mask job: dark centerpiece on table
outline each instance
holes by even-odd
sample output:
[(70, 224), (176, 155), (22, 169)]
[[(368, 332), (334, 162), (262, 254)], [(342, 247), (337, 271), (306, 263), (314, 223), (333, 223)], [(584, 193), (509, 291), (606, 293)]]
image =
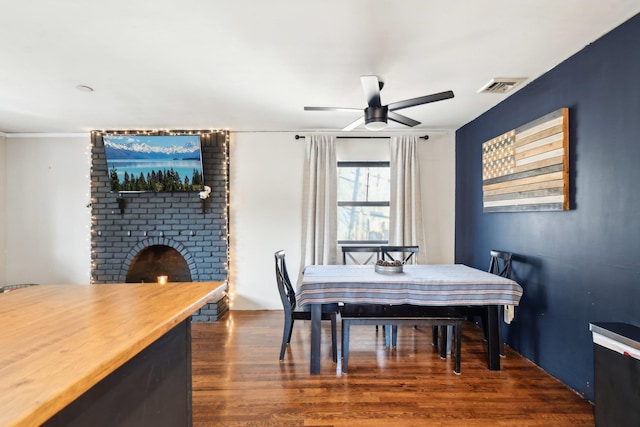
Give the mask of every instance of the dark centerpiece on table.
[(395, 274), (403, 272), (403, 262), (399, 260), (394, 261), (378, 260), (375, 265), (375, 272), (383, 274)]

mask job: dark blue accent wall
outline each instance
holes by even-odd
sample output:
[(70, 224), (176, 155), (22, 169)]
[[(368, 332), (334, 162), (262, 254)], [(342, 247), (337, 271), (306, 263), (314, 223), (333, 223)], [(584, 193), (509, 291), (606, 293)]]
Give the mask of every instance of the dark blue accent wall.
[[(637, 15), (531, 83), (495, 107), (458, 130), (456, 137), (456, 262), (487, 269), (490, 248), (514, 252), (513, 278), (523, 286), (524, 294), (512, 325), (502, 325), (506, 342), (515, 350), (590, 400), (594, 401), (593, 345), (588, 323), (602, 321), (620, 321), (640, 326), (640, 46), (640, 15)], [(562, 107), (569, 107), (570, 169), (570, 190), (571, 210), (559, 212), (482, 213), (481, 145), (485, 141)]]

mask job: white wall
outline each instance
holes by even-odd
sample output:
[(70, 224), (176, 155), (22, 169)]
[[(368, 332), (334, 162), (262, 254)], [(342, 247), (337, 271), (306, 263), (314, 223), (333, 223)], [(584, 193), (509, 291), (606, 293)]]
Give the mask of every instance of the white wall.
[(7, 226), (6, 215), (7, 210), (6, 191), (6, 171), (7, 167), (6, 154), (6, 137), (2, 134), (0, 134), (0, 286), (6, 285), (6, 230)]
[(303, 142), (295, 140), (292, 133), (233, 133), (230, 142), (230, 250), (231, 254), (230, 273), (230, 308), (246, 310), (282, 308), (275, 284), (274, 251), (285, 249), (287, 262), (293, 281), (300, 262), (301, 250), (302, 181), (304, 150)]
[(431, 133), (428, 141), (422, 143), (420, 153), (421, 162), (420, 166), (423, 212), (425, 225), (426, 251), (427, 262), (432, 264), (447, 263), (454, 263), (455, 255), (455, 132), (448, 133)]
[(86, 206), (90, 201), (90, 136), (84, 136), (8, 136), (6, 144), (6, 204), (7, 208), (6, 223), (6, 278), (7, 284), (35, 283), (42, 284), (88, 284), (90, 279), (90, 209)]
[[(300, 269), (301, 247), (301, 224), (304, 141), (295, 139), (293, 133), (232, 133), (230, 147), (230, 246), (231, 254), (230, 277), (231, 308), (237, 310), (268, 309), (282, 309), (276, 288), (273, 253), (280, 249), (285, 249), (290, 276), (294, 282)], [(431, 263), (450, 263), (454, 261), (455, 187), (455, 135), (451, 133), (430, 134), (430, 140), (420, 142), (421, 171), (427, 247), (427, 260)], [(339, 139), (336, 146), (338, 160), (389, 160), (388, 140)]]

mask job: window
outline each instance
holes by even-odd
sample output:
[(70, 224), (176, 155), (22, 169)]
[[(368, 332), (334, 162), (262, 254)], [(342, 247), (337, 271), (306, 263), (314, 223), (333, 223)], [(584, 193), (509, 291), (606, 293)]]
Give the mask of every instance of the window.
[(339, 244), (387, 244), (389, 235), (390, 193), (390, 171), (389, 162), (338, 162), (338, 187), (337, 191), (338, 205), (337, 209), (338, 217), (337, 231)]

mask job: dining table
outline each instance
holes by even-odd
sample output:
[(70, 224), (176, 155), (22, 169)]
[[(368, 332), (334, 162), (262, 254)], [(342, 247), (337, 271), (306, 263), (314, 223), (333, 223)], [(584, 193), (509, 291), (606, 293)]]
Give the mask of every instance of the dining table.
[(373, 265), (309, 265), (304, 268), (302, 279), (297, 291), (297, 305), (311, 310), (311, 333), (310, 370), (311, 374), (320, 374), (321, 310), (323, 304), (352, 304), (385, 306), (392, 305), (407, 305), (445, 307), (481, 306), (487, 310), (488, 370), (500, 370), (498, 307), (503, 306), (517, 307), (523, 292), (522, 287), (513, 280), (462, 264), (416, 264), (403, 266), (402, 271), (397, 273), (378, 273)]

